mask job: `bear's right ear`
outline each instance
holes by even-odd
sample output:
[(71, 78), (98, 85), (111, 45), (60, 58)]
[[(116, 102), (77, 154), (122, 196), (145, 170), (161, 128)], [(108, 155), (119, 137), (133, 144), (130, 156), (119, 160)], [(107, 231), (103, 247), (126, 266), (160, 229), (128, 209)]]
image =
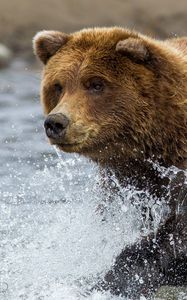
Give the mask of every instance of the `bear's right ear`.
[(67, 43), (69, 37), (67, 34), (57, 31), (45, 31), (45, 30), (37, 33), (33, 39), (33, 44), (34, 52), (44, 64), (46, 64), (50, 57), (54, 55), (63, 45)]
[(140, 62), (146, 61), (149, 57), (150, 54), (147, 43), (141, 39), (139, 38), (127, 38), (127, 39), (119, 41), (116, 46), (116, 51), (128, 56), (133, 59), (137, 61), (142, 61)]

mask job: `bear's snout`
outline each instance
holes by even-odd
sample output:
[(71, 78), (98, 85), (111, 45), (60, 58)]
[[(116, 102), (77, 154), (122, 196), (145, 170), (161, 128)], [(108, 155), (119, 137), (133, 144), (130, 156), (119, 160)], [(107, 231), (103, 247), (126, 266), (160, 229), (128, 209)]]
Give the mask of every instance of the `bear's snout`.
[(64, 115), (60, 113), (56, 114), (52, 114), (47, 117), (44, 123), (44, 126), (46, 133), (47, 137), (56, 141), (63, 138), (65, 134), (66, 130), (67, 127), (69, 123), (69, 119)]

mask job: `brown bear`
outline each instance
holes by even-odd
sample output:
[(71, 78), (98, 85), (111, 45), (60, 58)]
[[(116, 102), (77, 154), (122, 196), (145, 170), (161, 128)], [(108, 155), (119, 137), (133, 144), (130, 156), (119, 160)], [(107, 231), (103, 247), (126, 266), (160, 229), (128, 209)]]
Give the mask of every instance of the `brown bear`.
[[(65, 152), (74, 152), (84, 155), (97, 163), (110, 176), (110, 172), (114, 173), (123, 187), (130, 182), (138, 189), (145, 191), (149, 191), (153, 198), (161, 199), (168, 202), (170, 210), (166, 220), (160, 224), (156, 236), (151, 234), (123, 250), (117, 258), (113, 267), (98, 284), (96, 288), (107, 289), (116, 294), (126, 295), (136, 299), (141, 295), (150, 295), (162, 285), (183, 285), (187, 283), (187, 190), (185, 172), (187, 165), (187, 38), (179, 38), (162, 41), (157, 40), (127, 29), (115, 27), (86, 29), (70, 34), (54, 31), (41, 31), (34, 37), (34, 50), (36, 54), (45, 65), (42, 82), (41, 99), (47, 117), (44, 124), (47, 135), (51, 143), (56, 145)], [(172, 166), (177, 167), (176, 175), (171, 179), (167, 174), (163, 175), (155, 166), (155, 161), (167, 170)]]

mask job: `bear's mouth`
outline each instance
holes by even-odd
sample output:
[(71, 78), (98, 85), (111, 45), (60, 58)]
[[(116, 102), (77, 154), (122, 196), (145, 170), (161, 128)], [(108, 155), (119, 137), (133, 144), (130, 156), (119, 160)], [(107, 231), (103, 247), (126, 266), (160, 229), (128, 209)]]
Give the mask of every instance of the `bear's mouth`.
[(51, 143), (61, 150), (65, 152), (76, 152), (79, 147), (80, 149), (80, 144), (82, 143)]

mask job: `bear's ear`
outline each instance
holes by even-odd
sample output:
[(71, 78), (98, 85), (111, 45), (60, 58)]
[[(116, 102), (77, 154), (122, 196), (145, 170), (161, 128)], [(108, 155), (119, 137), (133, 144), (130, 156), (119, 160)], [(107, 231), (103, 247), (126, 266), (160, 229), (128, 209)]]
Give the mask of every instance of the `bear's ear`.
[(37, 33), (33, 39), (33, 44), (34, 52), (44, 64), (46, 64), (49, 58), (55, 54), (63, 45), (67, 43), (69, 37), (67, 34), (57, 31), (41, 31)]
[(116, 46), (116, 51), (117, 51), (137, 61), (138, 61), (142, 62), (147, 60), (149, 56), (149, 49), (148, 49), (145, 41), (140, 39), (141, 38), (129, 38), (118, 42)]

